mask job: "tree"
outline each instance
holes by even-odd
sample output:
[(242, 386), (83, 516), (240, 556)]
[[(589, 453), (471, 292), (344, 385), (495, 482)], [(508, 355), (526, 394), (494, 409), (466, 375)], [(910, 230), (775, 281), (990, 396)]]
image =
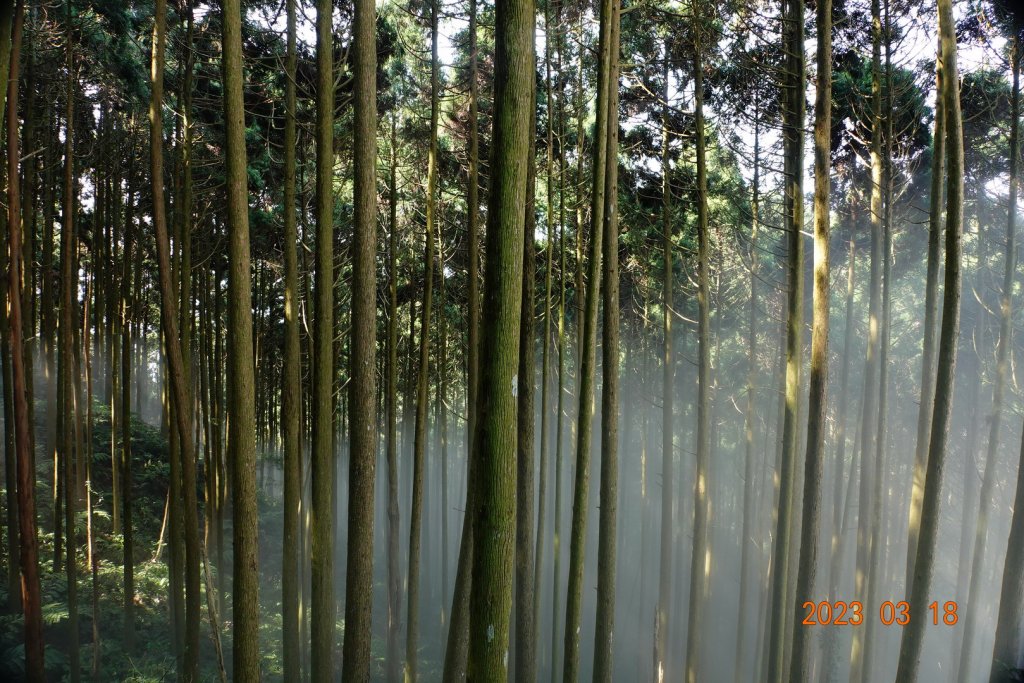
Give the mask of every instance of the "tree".
[[(232, 453), (233, 534), (233, 614), (234, 628), (233, 673), (237, 681), (257, 681), (260, 677), (260, 665), (258, 635), (258, 538), (255, 467), (256, 456), (251, 294), (247, 172), (244, 105), (242, 88), (243, 68), (241, 42), (240, 7), (238, 0), (225, 0), (222, 6), (224, 104), (226, 129), (227, 204), (229, 247), (228, 316), (229, 334), (229, 443)], [(182, 442), (191, 439), (190, 431), (182, 434)], [(186, 474), (185, 485), (189, 487), (189, 478)], [(194, 531), (194, 522), (186, 534)], [(193, 478), (191, 493), (195, 490)]]
[(311, 634), (311, 678), (314, 683), (326, 683), (334, 678), (333, 660), (335, 615), (333, 576), (334, 540), (333, 505), (334, 460), (333, 393), (334, 373), (332, 343), (334, 328), (333, 286), (334, 280), (333, 245), (333, 159), (334, 86), (332, 17), (333, 3), (329, 0), (319, 0), (317, 4), (317, 85), (315, 135), (316, 157), (316, 189), (315, 300), (313, 354), (312, 441), (311, 464), (312, 483), (311, 566), (312, 573)]
[[(19, 2), (15, 11), (14, 27), (10, 45), (0, 45), (0, 55), (10, 55), (11, 79), (2, 90), (4, 95), (9, 97), (7, 116), (8, 145), (7, 154), (8, 190), (8, 242), (10, 257), (8, 273), (8, 322), (10, 331), (14, 433), (17, 470), (17, 497), (20, 549), (21, 601), (24, 617), (25, 676), (30, 683), (41, 683), (45, 680), (37, 533), (36, 526), (34, 457), (31, 451), (29, 403), (26, 387), (27, 372), (23, 352), (23, 323), (21, 293), (22, 271), (21, 226), (19, 209), (20, 193), (17, 187), (18, 170), (17, 93), (19, 53), (24, 9), (23, 2)], [(7, 11), (0, 14), (0, 35), (7, 37)], [(0, 62), (0, 69), (7, 75), (6, 65)], [(9, 562), (9, 571), (13, 571), (13, 562)], [(4, 3), (8, 11), (12, 3)]]
[(482, 324), (480, 357), (477, 422), (472, 453), (477, 462), (473, 514), (473, 566), (470, 599), (470, 633), (467, 681), (506, 681), (512, 570), (514, 564), (516, 419), (517, 368), (522, 287), (522, 269), (527, 186), (527, 162), (535, 70), (532, 58), (535, 14), (532, 0), (497, 0), (495, 20), (495, 94), (485, 260), (484, 304), (489, 313)]
[(910, 622), (903, 632), (896, 680), (901, 683), (916, 683), (926, 625), (927, 598), (930, 594), (936, 547), (941, 489), (950, 416), (959, 327), (961, 272), (961, 241), (963, 225), (963, 140), (957, 62), (957, 47), (950, 0), (938, 0), (938, 15), (944, 111), (947, 139), (947, 157), (945, 265), (942, 318), (940, 332), (934, 408), (923, 499), (920, 531), (910, 601)]
[[(185, 649), (180, 677), (187, 681), (198, 680), (198, 642), (200, 618), (198, 526), (195, 487), (192, 405), (188, 398), (178, 324), (178, 305), (172, 280), (169, 241), (164, 195), (163, 166), (163, 119), (162, 115), (164, 56), (166, 45), (166, 0), (155, 0), (151, 63), (151, 93), (149, 110), (152, 219), (156, 237), (161, 305), (161, 319), (174, 406), (172, 431), (177, 432), (182, 466), (183, 516), (185, 543), (185, 622)], [(235, 675), (242, 675), (239, 667)]]
[[(709, 298), (710, 240), (708, 223), (706, 142), (704, 126), (704, 98), (702, 24), (701, 4), (694, 2), (692, 8), (693, 13), (694, 95), (694, 120), (696, 143), (697, 220), (698, 264), (698, 383), (696, 439), (697, 443), (694, 495), (694, 527), (691, 557), (686, 658), (686, 683), (695, 683), (699, 678), (701, 632), (695, 626), (703, 621), (704, 605), (709, 589), (710, 572), (709, 553), (709, 529), (711, 506), (708, 478), (710, 473), (711, 427), (710, 302)], [(791, 325), (800, 326), (799, 318), (794, 322), (791, 308)], [(790, 227), (795, 233), (799, 234), (799, 227)], [(799, 349), (798, 335), (795, 349)], [(795, 190), (797, 197), (803, 196)]]
[[(808, 420), (800, 551), (795, 606), (799, 611), (806, 600), (813, 600), (817, 563), (821, 510), (827, 402), (830, 269), (829, 257), (830, 207), (829, 200), (831, 176), (830, 163), (832, 48), (831, 0), (820, 0), (816, 7), (817, 35), (816, 61), (818, 77), (815, 101), (814, 152), (814, 288)], [(795, 626), (790, 679), (798, 681), (812, 681), (810, 629)]]
[(663, 83), (661, 179), (662, 201), (661, 211), (663, 267), (664, 271), (662, 286), (663, 325), (662, 430), (662, 485), (659, 572), (659, 586), (655, 619), (654, 671), (656, 680), (660, 683), (665, 681), (668, 655), (669, 608), (672, 586), (672, 533), (674, 435), (673, 428), (675, 359), (672, 320), (674, 314), (673, 293), (673, 273), (674, 267), (672, 230), (670, 140), (669, 83), (669, 48), (667, 38), (664, 45)]
[(371, 617), (373, 574), (373, 555), (374, 485), (376, 450), (376, 273), (375, 269), (377, 206), (376, 166), (377, 158), (376, 132), (377, 124), (376, 91), (376, 8), (373, 0), (360, 0), (356, 5), (353, 33), (355, 60), (354, 78), (355, 100), (355, 186), (354, 190), (355, 228), (353, 251), (353, 280), (350, 358), (351, 376), (349, 409), (350, 431), (349, 517), (345, 619), (346, 623), (342, 675), (343, 679), (353, 681), (370, 680)]
[(427, 176), (423, 286), (419, 346), (419, 361), (416, 388), (416, 409), (413, 454), (412, 497), (410, 517), (409, 566), (408, 575), (408, 614), (406, 652), (406, 680), (413, 683), (417, 680), (419, 629), (419, 592), (421, 555), (424, 476), (426, 452), (430, 361), (430, 324), (432, 316), (433, 281), (434, 277), (438, 139), (439, 93), (438, 0), (430, 0), (431, 49), (430, 86), (430, 125)]
[(282, 616), (283, 672), (286, 679), (293, 680), (301, 678), (299, 595), (300, 585), (300, 532), (299, 511), (302, 494), (302, 423), (302, 369), (300, 353), (296, 202), (295, 174), (296, 120), (296, 0), (286, 2), (287, 24), (287, 50), (285, 60), (286, 81), (284, 147), (284, 233), (282, 242), (284, 253), (284, 343), (281, 394), (281, 419), (284, 453), (284, 495), (282, 567)]
[(788, 0), (783, 7), (783, 40), (786, 57), (785, 69), (786, 79), (782, 89), (785, 194), (783, 212), (785, 221), (787, 257), (786, 268), (788, 276), (785, 359), (785, 403), (782, 434), (782, 455), (778, 504), (777, 527), (774, 542), (772, 568), (770, 643), (768, 653), (767, 681), (775, 683), (784, 679), (786, 641), (796, 613), (788, 607), (793, 604), (788, 594), (789, 560), (791, 537), (793, 528), (795, 473), (798, 463), (797, 415), (800, 391), (801, 335), (803, 322), (802, 245), (801, 232), (803, 224), (803, 129), (805, 116), (803, 35), (804, 19), (803, 4), (797, 0)]
[(594, 379), (596, 359), (597, 314), (599, 301), (606, 179), (607, 129), (610, 116), (609, 101), (611, 66), (611, 24), (614, 13), (614, 0), (602, 0), (600, 6), (596, 109), (591, 199), (591, 232), (588, 272), (589, 285), (586, 289), (579, 360), (578, 381), (579, 385), (577, 422), (576, 469), (573, 496), (570, 539), (569, 574), (564, 632), (563, 679), (565, 683), (574, 683), (578, 680), (579, 658), (579, 628), (581, 619), (583, 571), (589, 486), (589, 471), (594, 405)]
[(601, 462), (597, 602), (594, 653), (594, 680), (609, 683), (612, 679), (613, 632), (615, 612), (617, 498), (618, 494), (619, 352), (618, 169), (620, 24), (620, 5), (618, 0), (612, 0), (609, 35), (608, 111), (606, 131), (596, 132), (607, 136), (604, 168), (594, 170), (605, 174), (603, 225), (603, 267), (602, 412)]

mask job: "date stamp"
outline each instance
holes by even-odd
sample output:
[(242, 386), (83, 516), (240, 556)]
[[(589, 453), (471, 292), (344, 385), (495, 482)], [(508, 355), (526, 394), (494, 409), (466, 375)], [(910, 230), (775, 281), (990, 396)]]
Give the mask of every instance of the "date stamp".
[[(864, 623), (865, 613), (863, 604), (859, 601), (805, 601), (801, 607), (805, 612), (802, 622), (803, 626), (859, 626)], [(883, 601), (878, 608), (878, 620), (885, 626), (905, 626), (910, 623), (911, 611), (909, 603), (905, 601)], [(959, 620), (957, 602), (951, 600), (941, 604), (934, 600), (927, 608), (933, 625), (955, 626)]]

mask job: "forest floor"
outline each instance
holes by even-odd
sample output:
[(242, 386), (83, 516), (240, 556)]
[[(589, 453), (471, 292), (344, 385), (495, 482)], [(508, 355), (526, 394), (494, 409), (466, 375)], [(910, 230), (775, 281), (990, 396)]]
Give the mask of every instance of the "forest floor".
[[(134, 649), (130, 654), (124, 649), (123, 592), (123, 535), (113, 532), (110, 409), (94, 401), (92, 447), (93, 532), (96, 560), (95, 592), (87, 554), (87, 518), (84, 492), (76, 503), (77, 581), (81, 670), (83, 679), (140, 683), (175, 680), (176, 661), (172, 639), (167, 540), (160, 541), (168, 488), (168, 444), (160, 429), (133, 418), (132, 424), (135, 608)], [(36, 442), (36, 497), (46, 669), (51, 682), (68, 679), (70, 641), (66, 569), (61, 565), (55, 568), (54, 469), (49, 443)], [(12, 612), (5, 579), (0, 585), (0, 680), (21, 680), (24, 666), (23, 617), (17, 604)], [(280, 643), (280, 552), (271, 552), (261, 555), (261, 640), (264, 645)], [(219, 680), (216, 653), (209, 624), (204, 585), (200, 651), (201, 680)], [(276, 647), (262, 647), (262, 671), (266, 680), (281, 680), (280, 650)], [(260, 496), (260, 524), (280, 526), (281, 510), (276, 496)], [(230, 671), (231, 649), (230, 613), (221, 609), (222, 643), (227, 667)], [(36, 436), (46, 434), (44, 403), (38, 400), (35, 406)], [(230, 543), (225, 543), (225, 566), (230, 568)], [(225, 535), (230, 538), (230, 515), (226, 515)], [(223, 594), (221, 604), (230, 606), (230, 592)], [(210, 566), (216, 583), (216, 567)], [(200, 481), (199, 501), (203, 500)]]

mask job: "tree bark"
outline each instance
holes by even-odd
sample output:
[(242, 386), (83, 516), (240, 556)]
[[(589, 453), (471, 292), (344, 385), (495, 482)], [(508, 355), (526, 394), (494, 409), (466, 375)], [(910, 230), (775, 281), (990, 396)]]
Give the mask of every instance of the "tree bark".
[(800, 396), (801, 341), (803, 322), (803, 260), (801, 231), (803, 226), (803, 157), (804, 95), (804, 61), (803, 48), (804, 6), (800, 0), (787, 0), (784, 7), (784, 36), (787, 81), (784, 85), (782, 98), (785, 177), (784, 215), (786, 226), (788, 280), (785, 391), (777, 527), (774, 543), (773, 576), (771, 603), (770, 646), (768, 653), (767, 682), (777, 683), (783, 679), (785, 665), (785, 647), (796, 613), (793, 609), (788, 587), (790, 546), (795, 514), (794, 493), (798, 454), (797, 416)]
[[(816, 9), (817, 39), (816, 63), (818, 76), (815, 100), (814, 149), (814, 270), (813, 314), (808, 409), (807, 444), (799, 564), (794, 608), (799, 615), (805, 601), (814, 599), (820, 525), (827, 408), (830, 266), (830, 157), (832, 66), (832, 0), (818, 0)], [(791, 669), (791, 681), (813, 681), (811, 638), (814, 630), (795, 625)], [(800, 622), (794, 617), (794, 625)]]
[(301, 423), (302, 401), (302, 368), (298, 320), (299, 304), (297, 248), (298, 237), (296, 209), (296, 113), (297, 109), (296, 86), (296, 0), (288, 0), (286, 4), (287, 39), (285, 62), (286, 79), (284, 145), (284, 195), (283, 199), (284, 233), (282, 242), (284, 253), (284, 328), (283, 371), (281, 387), (281, 420), (283, 440), (284, 488), (282, 586), (282, 629), (283, 673), (286, 680), (302, 679), (300, 627), (300, 526), (299, 515), (302, 493), (302, 427)]
[(334, 521), (333, 508), (334, 474), (333, 391), (334, 369), (332, 342), (334, 333), (333, 190), (333, 152), (334, 90), (332, 1), (317, 0), (317, 90), (315, 136), (316, 154), (316, 185), (315, 306), (313, 362), (312, 437), (311, 614), (311, 679), (313, 683), (326, 683), (334, 679), (335, 607), (333, 572), (334, 550)]
[(350, 426), (348, 546), (346, 580), (345, 625), (342, 678), (347, 681), (370, 681), (371, 622), (373, 558), (374, 485), (376, 452), (376, 273), (375, 269), (377, 205), (376, 167), (377, 148), (376, 139), (377, 116), (376, 97), (376, 12), (374, 0), (356, 0), (353, 30), (354, 50), (354, 240), (352, 248), (352, 306), (350, 359), (351, 363), (349, 412)]
[[(29, 419), (29, 397), (27, 393), (27, 373), (23, 353), (23, 327), (21, 293), (22, 271), (21, 224), (17, 210), (20, 199), (18, 187), (18, 143), (16, 131), (16, 98), (18, 53), (16, 47), (10, 50), (15, 97), (11, 98), (13, 114), (8, 116), (15, 121), (15, 133), (8, 136), (8, 233), (10, 260), (8, 275), (8, 318), (10, 337), (14, 444), (17, 463), (17, 497), (20, 551), (21, 597), (24, 619), (25, 677), (32, 683), (41, 683), (45, 680), (40, 587), (35, 501), (35, 465), (31, 445), (31, 425)], [(16, 46), (20, 42), (23, 8), (23, 3), (19, 1), (12, 43)], [(6, 35), (7, 18), (0, 14), (0, 30)], [(8, 73), (5, 65), (0, 64), (5, 77)], [(7, 96), (8, 88), (3, 87), (3, 94)], [(6, 51), (0, 44), (0, 54)], [(13, 3), (4, 3), (8, 9)]]
[(947, 160), (945, 266), (942, 318), (939, 343), (935, 400), (923, 499), (920, 533), (910, 603), (910, 622), (903, 631), (896, 679), (898, 683), (916, 683), (927, 622), (927, 599), (930, 594), (937, 539), (943, 470), (952, 398), (960, 317), (962, 211), (963, 207), (963, 137), (956, 52), (957, 48), (951, 0), (938, 0), (939, 29), (943, 75), (943, 105), (945, 110), (947, 138)]
[(535, 14), (532, 0), (499, 0), (496, 5), (495, 34), (495, 101), (487, 233), (484, 302), (488, 315), (481, 329), (481, 354), (479, 400), (473, 452), (477, 463), (473, 512), (473, 564), (470, 606), (470, 644), (467, 671), (467, 681), (505, 681), (514, 554), (515, 505), (516, 407), (517, 384), (531, 379), (517, 377), (525, 213), (527, 198), (527, 165), (535, 75), (533, 55)]
[(563, 683), (575, 683), (579, 676), (579, 648), (582, 601), (583, 570), (589, 498), (589, 475), (594, 407), (597, 323), (600, 288), (604, 211), (605, 175), (609, 105), (611, 46), (611, 27), (615, 0), (601, 0), (597, 76), (597, 88), (591, 202), (591, 233), (588, 272), (589, 284), (586, 289), (578, 372), (579, 402), (577, 418), (576, 467), (573, 497), (566, 613), (564, 630)]

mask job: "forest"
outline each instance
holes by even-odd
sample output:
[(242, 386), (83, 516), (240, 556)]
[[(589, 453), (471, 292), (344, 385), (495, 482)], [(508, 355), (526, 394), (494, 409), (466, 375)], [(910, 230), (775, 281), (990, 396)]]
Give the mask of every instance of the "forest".
[(0, 681), (478, 682), (899, 683), (1024, 682), (1024, 398), (1015, 360), (1024, 359), (1024, 269), (1018, 264), (1024, 4), (1015, 0), (224, 0), (0, 0), (0, 368), (3, 438), (0, 551)]

